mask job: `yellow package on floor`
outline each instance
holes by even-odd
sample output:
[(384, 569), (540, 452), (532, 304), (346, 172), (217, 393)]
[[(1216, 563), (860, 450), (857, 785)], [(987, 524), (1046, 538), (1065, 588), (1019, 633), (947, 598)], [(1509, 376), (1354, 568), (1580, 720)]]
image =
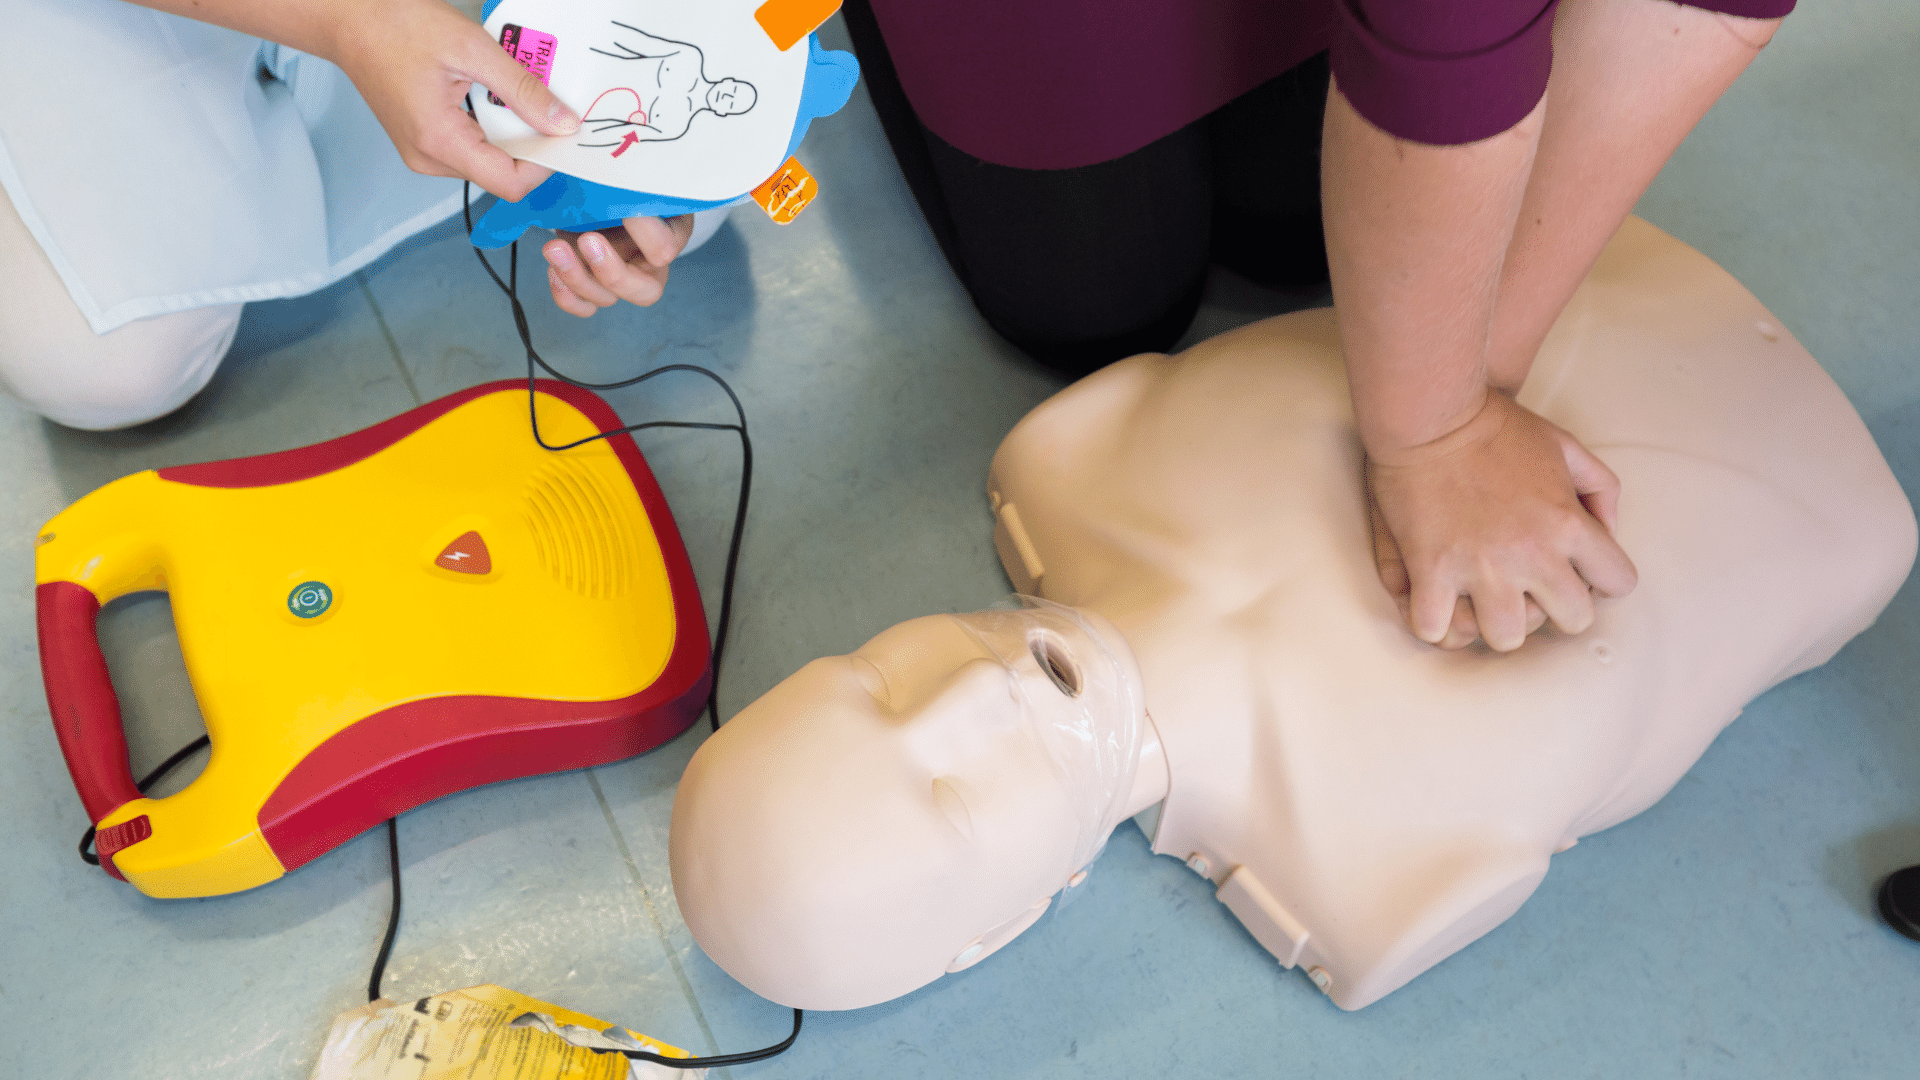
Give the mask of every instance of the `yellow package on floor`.
[(704, 1078), (705, 1069), (684, 1070), (626, 1058), (617, 1049), (641, 1050), (668, 1057), (686, 1058), (688, 1053), (617, 1026), (491, 984), (438, 994), (405, 1004), (381, 1000), (343, 1014), (335, 1020), (310, 1080), (618, 1080), (666, 1080), (671, 1077)]

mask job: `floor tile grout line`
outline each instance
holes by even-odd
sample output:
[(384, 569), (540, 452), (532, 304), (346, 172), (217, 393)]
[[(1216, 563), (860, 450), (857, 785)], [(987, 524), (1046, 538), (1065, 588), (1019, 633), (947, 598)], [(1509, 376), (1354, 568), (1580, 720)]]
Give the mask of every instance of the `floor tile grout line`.
[(652, 899), (643, 876), (637, 866), (593, 769), (589, 768), (585, 772), (587, 780), (601, 808), (613, 839), (635, 885), (669, 962), (681, 986), (706, 1041), (708, 1054), (719, 1053), (718, 1046), (704, 1013), (668, 936), (664, 923)]
[(404, 362), (400, 349), (368, 284), (363, 271), (355, 271), (354, 278), (369, 305), (376, 323), (389, 348), (390, 354), (405, 386), (417, 406), (424, 402)]

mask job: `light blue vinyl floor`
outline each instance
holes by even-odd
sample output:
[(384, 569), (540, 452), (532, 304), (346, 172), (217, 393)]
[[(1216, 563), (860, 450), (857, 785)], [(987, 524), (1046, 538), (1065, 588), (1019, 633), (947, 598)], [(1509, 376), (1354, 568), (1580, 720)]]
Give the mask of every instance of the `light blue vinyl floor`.
[[(1920, 855), (1920, 594), (1910, 584), (1877, 625), (1825, 666), (1757, 700), (1660, 805), (1566, 854), (1517, 917), (1379, 1004), (1347, 1015), (1260, 950), (1195, 877), (1123, 825), (1080, 899), (981, 966), (887, 1005), (811, 1017), (794, 1051), (735, 1077), (1185, 1076), (1920, 1078), (1920, 947), (1883, 928), (1871, 914), (1871, 884)], [(459, 387), (519, 372), (509, 315), (450, 223), (325, 293), (249, 308), (234, 351), (211, 389), (172, 418), (117, 435), (75, 434), (0, 404), (0, 580), (0, 734), (0, 1077), (304, 1078), (332, 1016), (359, 1003), (388, 908), (385, 838), (370, 832), (274, 884), (236, 897), (154, 902), (79, 862), (72, 847), (86, 822), (62, 765), (39, 686), (31, 603), (31, 540), (41, 522), (103, 482), (142, 468), (277, 450), (349, 432)], [(846, 651), (903, 617), (985, 606), (1008, 590), (994, 557), (982, 490), (989, 454), (1018, 417), (1056, 388), (986, 330), (943, 264), (895, 169), (863, 92), (844, 113), (818, 125), (804, 153), (825, 191), (795, 225), (779, 228), (749, 209), (674, 271), (667, 303), (574, 321), (538, 295), (529, 308), (546, 354), (585, 378), (612, 378), (671, 360), (709, 365), (734, 382), (751, 413), (759, 461), (721, 703), (729, 715), (812, 657)], [(1846, 388), (1910, 492), (1920, 480), (1920, 14), (1911, 3), (1810, 2), (1686, 144), (1641, 205), (1641, 214), (1713, 256), (1768, 304)], [(624, 1023), (701, 1052), (759, 1047), (784, 1035), (788, 1014), (731, 982), (689, 941), (669, 889), (665, 834), (675, 781), (705, 726), (650, 754), (615, 766), (499, 785), (442, 799), (401, 819), (407, 909), (385, 988), (398, 999), (490, 980)], [(111, 608), (104, 631), (140, 772), (199, 732), (164, 600), (147, 597)], [(738, 463), (731, 436), (667, 431), (641, 439), (677, 515), (713, 616)], [(627, 419), (726, 415), (717, 396), (691, 378), (611, 395)], [(1219, 276), (1195, 337), (1304, 303)]]

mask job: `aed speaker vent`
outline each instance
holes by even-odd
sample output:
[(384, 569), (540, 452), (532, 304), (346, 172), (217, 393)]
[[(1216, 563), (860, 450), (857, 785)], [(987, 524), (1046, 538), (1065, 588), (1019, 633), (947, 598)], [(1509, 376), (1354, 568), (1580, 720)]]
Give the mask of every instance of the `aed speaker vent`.
[(557, 457), (532, 479), (526, 498), (528, 523), (540, 561), (557, 582), (589, 599), (614, 599), (628, 594), (636, 577), (635, 554), (641, 541), (632, 518), (638, 508), (631, 493), (619, 490), (603, 480), (591, 466), (577, 459)]

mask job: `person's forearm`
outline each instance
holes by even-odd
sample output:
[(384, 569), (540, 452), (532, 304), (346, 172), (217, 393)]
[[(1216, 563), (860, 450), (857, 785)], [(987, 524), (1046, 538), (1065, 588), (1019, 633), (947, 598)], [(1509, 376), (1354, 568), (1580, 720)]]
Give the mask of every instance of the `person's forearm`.
[(337, 33), (342, 26), (352, 21), (352, 10), (360, 0), (129, 0), (135, 4), (210, 23), (330, 59), (337, 46)]
[(490, 143), (469, 110), (468, 95), (475, 84), (486, 87), (523, 121), (547, 137), (570, 135), (578, 129), (581, 119), (549, 90), (542, 79), (508, 54), (481, 26), (446, 0), (134, 0), (148, 7), (215, 24), (297, 49), (336, 64), (351, 81), (390, 138), (402, 162), (417, 173), (468, 180), (502, 199), (517, 202), (550, 176), (549, 170), (530, 161), (518, 160)]
[(1468, 145), (1443, 147), (1412, 143), (1383, 132), (1357, 113), (1336, 86), (1329, 95), (1323, 147), (1323, 200), (1330, 271), (1360, 433), (1368, 454), (1378, 460), (1449, 434), (1477, 415), (1485, 404), (1488, 382), (1486, 352), (1499, 281), (1540, 132), (1540, 107), (1507, 132)]
[(1779, 20), (1747, 20), (1657, 0), (1563, 0), (1554, 26), (1554, 61), (1539, 147), (1501, 279), (1488, 352), (1488, 378), (1494, 386), (1517, 393), (1549, 330), (1604, 247), (1681, 141), (1771, 36)]

